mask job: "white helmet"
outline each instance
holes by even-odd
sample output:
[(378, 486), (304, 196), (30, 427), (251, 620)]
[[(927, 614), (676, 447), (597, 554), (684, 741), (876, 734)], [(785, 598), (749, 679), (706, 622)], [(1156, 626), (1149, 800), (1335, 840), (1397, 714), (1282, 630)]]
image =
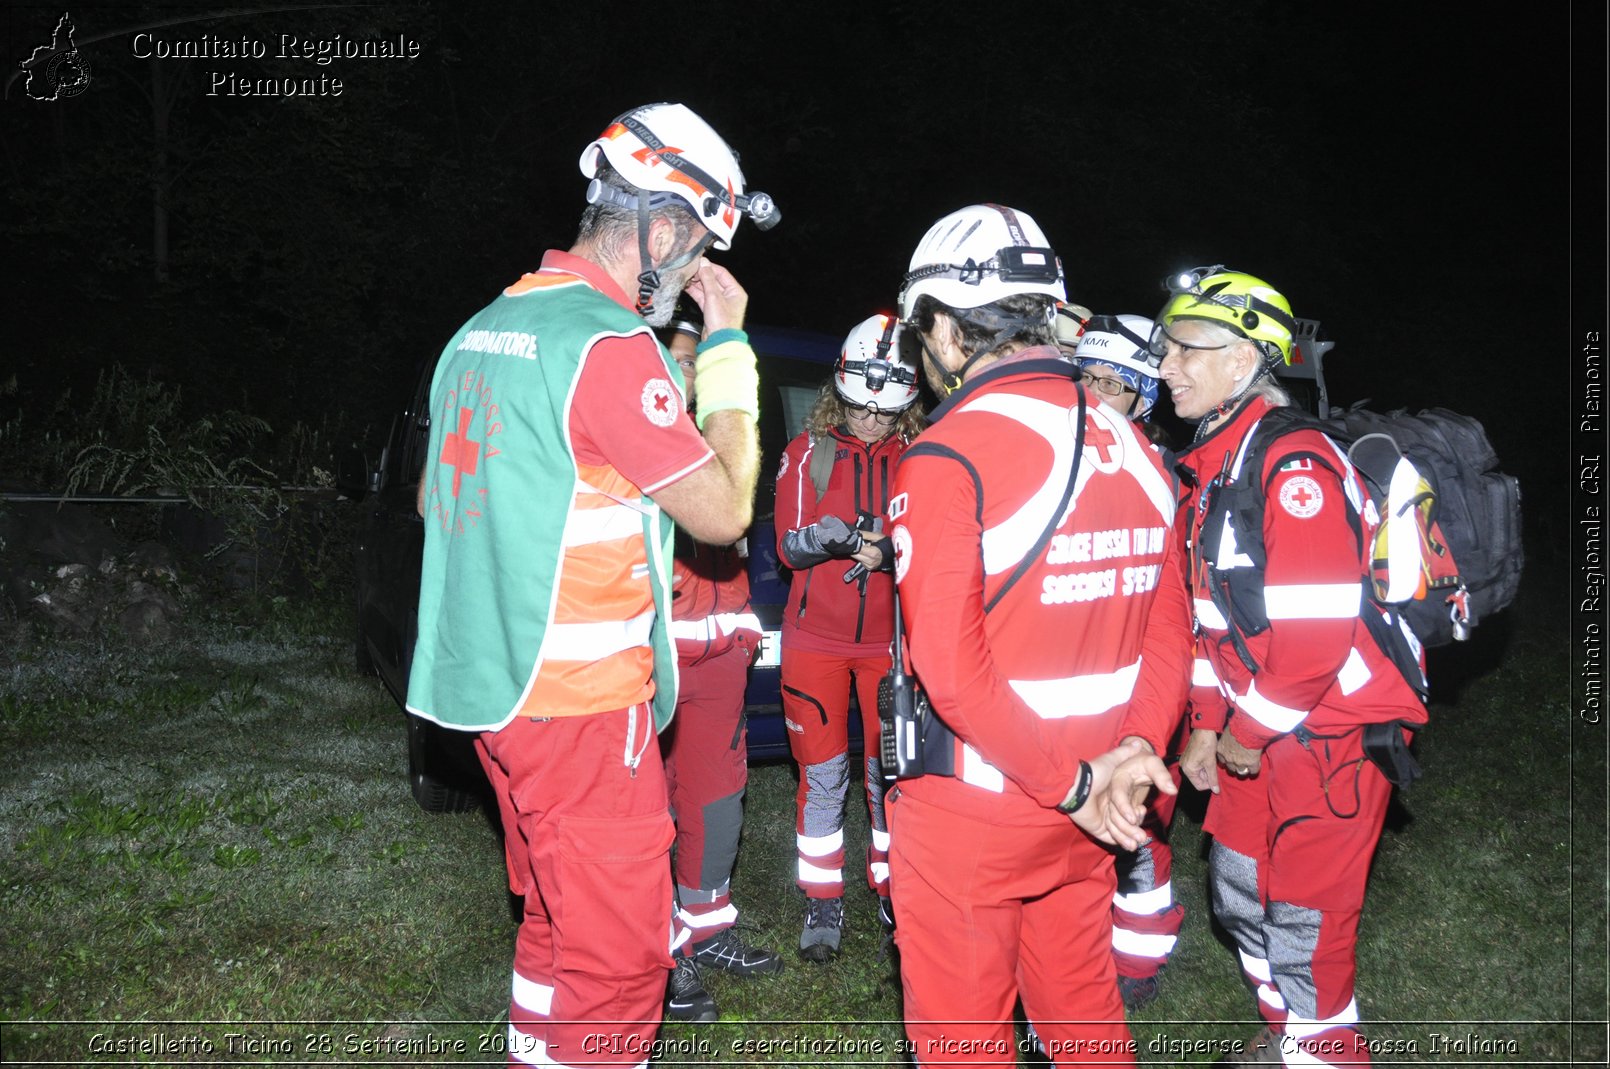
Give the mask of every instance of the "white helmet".
[(1059, 302), (1065, 300), (1062, 266), (1038, 224), (1029, 215), (997, 204), (976, 204), (951, 213), (933, 225), (915, 249), (898, 299), (901, 317), (909, 320), (918, 298), (926, 293), (951, 308), (962, 309), (977, 308), (1016, 294), (1044, 294)]
[(852, 329), (845, 341), (833, 375), (834, 388), (839, 397), (848, 403), (883, 412), (905, 410), (915, 401), (918, 393), (918, 377), (915, 369), (899, 360), (899, 345), (902, 326), (893, 316), (879, 314), (871, 316)]
[(1090, 317), (1076, 351), (1076, 357), (1082, 367), (1092, 362), (1111, 366), (1122, 381), (1139, 396), (1139, 404), (1133, 414), (1140, 419), (1149, 414), (1159, 395), (1159, 371), (1151, 364), (1149, 348), (1155, 325), (1152, 320), (1139, 315), (1125, 314), (1115, 316), (1105, 315)]
[(1070, 302), (1062, 302), (1057, 305), (1054, 326), (1057, 346), (1070, 352), (1076, 348), (1088, 322), (1092, 316), (1091, 311), (1084, 306)]
[(748, 215), (760, 229), (770, 229), (781, 217), (770, 197), (763, 193), (744, 194), (744, 180), (736, 154), (704, 120), (680, 103), (657, 103), (636, 108), (616, 118), (582, 153), (578, 164), (584, 176), (591, 180), (586, 194), (589, 204), (604, 200), (631, 208), (639, 207), (637, 198), (605, 185), (596, 178), (601, 163), (606, 162), (632, 187), (650, 193), (647, 208), (658, 208), (674, 199), (684, 202), (713, 234), (715, 247), (727, 250), (742, 215)]

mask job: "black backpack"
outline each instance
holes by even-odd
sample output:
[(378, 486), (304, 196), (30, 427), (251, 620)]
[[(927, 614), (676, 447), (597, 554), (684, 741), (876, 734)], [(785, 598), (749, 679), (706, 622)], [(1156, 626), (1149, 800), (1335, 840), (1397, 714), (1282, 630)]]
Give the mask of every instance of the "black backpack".
[[(1262, 569), (1263, 462), (1272, 448), (1282, 463), (1300, 456), (1336, 471), (1335, 461), (1306, 450), (1280, 453), (1279, 439), (1297, 429), (1319, 429), (1345, 451), (1364, 483), (1379, 521), (1366, 559), (1371, 573), (1365, 589), (1377, 611), (1364, 616), (1378, 643), (1422, 697), (1427, 691), (1417, 652), (1397, 625), (1401, 620), (1422, 646), (1433, 647), (1469, 638), (1470, 629), (1511, 603), (1517, 591), (1523, 562), (1518, 481), (1497, 469), (1497, 457), (1479, 420), (1437, 407), (1410, 416), (1404, 409), (1380, 414), (1357, 405), (1324, 420), (1290, 406), (1273, 409), (1262, 418), (1239, 466), (1244, 477), (1224, 488), (1210, 508), (1229, 508), (1239, 543)], [(1255, 672), (1242, 637), (1235, 632), (1258, 633), (1262, 606), (1239, 605), (1227, 614), (1237, 649)], [(1361, 542), (1364, 536), (1362, 517), (1354, 516)]]

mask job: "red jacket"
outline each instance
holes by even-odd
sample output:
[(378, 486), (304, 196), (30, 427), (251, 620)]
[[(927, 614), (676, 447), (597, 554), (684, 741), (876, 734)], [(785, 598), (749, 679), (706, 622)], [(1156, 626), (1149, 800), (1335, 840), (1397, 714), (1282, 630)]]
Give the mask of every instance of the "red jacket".
[(747, 562), (734, 545), (712, 546), (683, 539), (679, 534), (672, 574), (672, 621), (670, 632), (676, 645), (680, 665), (691, 666), (724, 653), (737, 644), (747, 650), (751, 658), (760, 645), (761, 627), (751, 607)]
[(1181, 717), (1189, 678), (1191, 641), (1180, 544), (1172, 529), (1177, 514), (1175, 489), (1158, 453), (1129, 421), (1087, 394), (1084, 439), (1073, 495), (1048, 542), (1002, 597), (1001, 590), (1047, 528), (1068, 486), (1080, 393), (1074, 369), (1048, 348), (1040, 346), (984, 369), (934, 413), (935, 424), (915, 441), (900, 466), (890, 511), (902, 605), (915, 672), (938, 715), (959, 736), (955, 778), (929, 775), (902, 783), (902, 790), (959, 811), (1039, 824), (1068, 819), (1054, 809), (1077, 779), (1079, 762), (1110, 750), (1125, 734), (1141, 735), (1161, 754)]
[[(855, 528), (859, 511), (882, 517), (889, 501), (897, 462), (907, 445), (896, 433), (870, 445), (839, 428), (830, 437), (837, 452), (827, 487), (820, 501), (809, 471), (813, 447), (808, 432), (793, 439), (780, 460), (776, 490), (776, 525), (778, 558), (786, 564), (784, 541), (789, 532), (809, 526), (830, 513)], [(893, 637), (893, 581), (889, 572), (871, 572), (864, 587), (858, 582), (843, 583), (843, 577), (856, 563), (849, 559), (833, 559), (793, 573), (787, 606), (783, 617), (781, 640), (788, 647), (824, 653), (854, 656), (887, 649)]]
[[(1316, 430), (1300, 430), (1286, 435), (1265, 453), (1263, 535), (1267, 559), (1262, 576), (1268, 629), (1246, 639), (1249, 652), (1260, 669), (1255, 675), (1243, 662), (1229, 637), (1226, 618), (1212, 600), (1206, 567), (1193, 566), (1192, 594), (1199, 635), (1192, 693), (1193, 726), (1222, 730), (1226, 724), (1240, 743), (1256, 750), (1301, 724), (1318, 733), (1396, 719), (1422, 724), (1427, 718), (1424, 706), (1369, 633), (1359, 613), (1374, 611), (1364, 593), (1369, 578), (1358, 536), (1349, 518), (1348, 497), (1359, 507), (1365, 499), (1364, 487), (1342, 451)], [(1206, 489), (1218, 475), (1239, 476), (1237, 459), (1251, 430), (1271, 406), (1257, 398), (1180, 457)], [(1217, 555), (1220, 567), (1253, 567), (1230, 533), (1224, 534)], [(1205, 544), (1201, 488), (1195, 496), (1189, 535), (1192, 554)], [(1285, 460), (1297, 451), (1311, 451), (1326, 458), (1346, 476), (1347, 485), (1323, 465), (1307, 459)]]

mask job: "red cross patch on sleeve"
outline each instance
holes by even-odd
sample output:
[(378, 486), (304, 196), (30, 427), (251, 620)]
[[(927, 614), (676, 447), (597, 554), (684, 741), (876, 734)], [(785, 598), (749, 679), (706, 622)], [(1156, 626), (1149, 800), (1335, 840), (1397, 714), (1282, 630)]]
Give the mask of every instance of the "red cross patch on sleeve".
[(1318, 514), (1323, 507), (1324, 501), (1322, 488), (1313, 478), (1303, 475), (1287, 478), (1280, 487), (1278, 497), (1281, 506), (1292, 516), (1301, 519), (1306, 519)]
[(680, 407), (678, 394), (667, 379), (653, 377), (644, 384), (641, 395), (642, 406), (644, 414), (651, 423), (660, 427), (668, 427), (674, 423), (679, 415)]

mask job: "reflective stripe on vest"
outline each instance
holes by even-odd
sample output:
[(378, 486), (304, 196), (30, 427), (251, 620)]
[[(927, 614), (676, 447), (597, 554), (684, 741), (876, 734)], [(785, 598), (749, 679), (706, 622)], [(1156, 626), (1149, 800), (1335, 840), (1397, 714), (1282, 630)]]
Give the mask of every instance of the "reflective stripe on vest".
[(1109, 673), (1095, 673), (1048, 680), (1008, 680), (1011, 689), (1042, 719), (1097, 716), (1130, 701), (1141, 665), (1141, 659), (1132, 664)]

